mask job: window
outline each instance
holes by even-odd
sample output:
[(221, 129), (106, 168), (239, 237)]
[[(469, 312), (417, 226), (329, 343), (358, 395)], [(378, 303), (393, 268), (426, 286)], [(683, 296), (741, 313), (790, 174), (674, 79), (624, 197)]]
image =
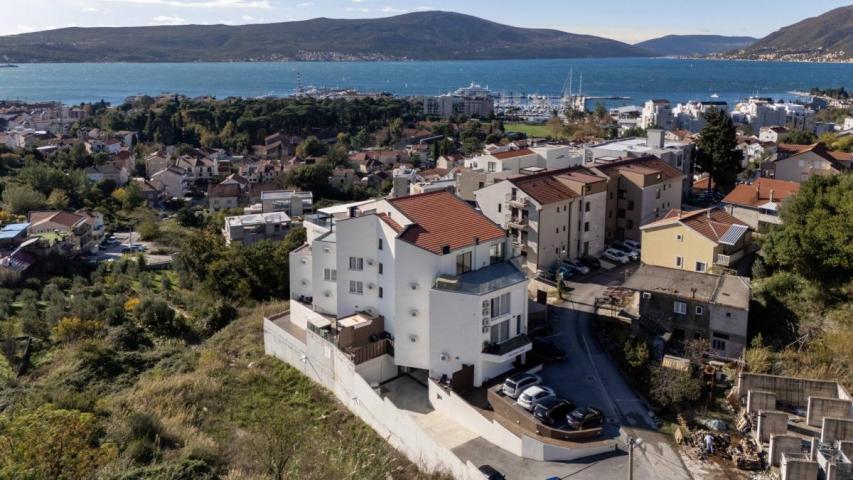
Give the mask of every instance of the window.
[(584, 232), (589, 232), (590, 230), (590, 224), (589, 222), (585, 222), (584, 225)]
[(500, 213), (502, 212), (502, 206), (503, 205), (499, 204), (497, 206), (497, 212)]
[(695, 271), (698, 272), (705, 272), (706, 270), (706, 263), (702, 262), (696, 262)]
[(501, 242), (490, 245), (490, 265), (498, 263), (503, 261), (504, 255), (504, 244)]
[(382, 275), (384, 271), (384, 267), (382, 262), (378, 263), (378, 274), (381, 275)]
[(333, 282), (337, 280), (336, 270), (334, 269), (324, 269), (324, 280), (326, 281)]
[(363, 258), (357, 257), (349, 257), (349, 269), (355, 271), (362, 271), (363, 269)]
[(624, 209), (618, 209), (617, 212), (617, 217), (620, 218), (625, 218), (626, 216), (626, 210)]
[(506, 320), (491, 327), (490, 339), (493, 344), (497, 344), (502, 343), (509, 339), (509, 332), (510, 320)]
[(558, 227), (554, 230), (557, 230), (554, 232), (558, 234), (560, 232), (560, 228)]
[(626, 199), (627, 193), (627, 191), (625, 190), (618, 190), (618, 197), (620, 200), (625, 199)]
[(725, 341), (720, 339), (716, 338), (712, 339), (712, 347), (714, 350), (721, 351), (725, 351), (726, 349), (726, 343)]
[(656, 199), (660, 199), (661, 197), (661, 189), (659, 188), (657, 189), (656, 190)]
[(565, 232), (566, 232), (566, 227), (565, 225), (562, 227), (562, 231)]
[(687, 313), (687, 307), (686, 303), (677, 301), (675, 301), (674, 304), (674, 313), (682, 315), (686, 315)]
[(676, 236), (676, 240), (679, 241), (683, 241), (683, 235), (681, 234), (677, 234)]
[(695, 314), (698, 316), (702, 316), (704, 313), (704, 308), (701, 306), (696, 306), (695, 309)]
[(456, 260), (456, 274), (460, 275), (471, 271), (472, 259), (472, 252), (467, 252), (457, 255)]
[(634, 208), (635, 204), (633, 200), (629, 200), (628, 203), (627, 209), (630, 211), (634, 210)]
[(627, 221), (627, 225), (626, 226), (628, 230), (634, 229), (633, 228), (633, 221), (632, 219), (628, 219)]
[(383, 241), (380, 237), (380, 239), (378, 239), (378, 250), (383, 250)]
[(384, 292), (382, 287), (379, 287), (378, 290), (378, 296), (379, 298), (383, 298)]
[(506, 293), (502, 295), (491, 299), (490, 306), (491, 318), (496, 318), (500, 316), (508, 314), (510, 310), (510, 293)]
[(643, 292), (642, 295), (642, 299), (646, 300), (650, 300), (652, 298), (652, 294), (649, 292)]
[(516, 318), (516, 335), (520, 335), (522, 333), (521, 328), (521, 315), (517, 315)]
[(591, 210), (591, 202), (587, 201), (585, 205), (585, 212), (590, 212)]
[(683, 266), (683, 257), (679, 256), (678, 255), (675, 259), (675, 266), (679, 268)]
[(495, 172), (496, 170), (496, 162), (489, 161), (487, 164), (487, 171), (490, 172)]
[(359, 295), (363, 294), (363, 283), (364, 282), (351, 280), (349, 283), (349, 293), (353, 294), (357, 294)]

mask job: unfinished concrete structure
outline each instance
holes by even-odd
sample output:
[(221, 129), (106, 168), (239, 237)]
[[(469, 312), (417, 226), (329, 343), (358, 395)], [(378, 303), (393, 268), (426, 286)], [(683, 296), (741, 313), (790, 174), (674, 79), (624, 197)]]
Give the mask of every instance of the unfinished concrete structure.
[(739, 374), (736, 393), (739, 403), (745, 406), (744, 414), (752, 420), (754, 438), (760, 447), (769, 451), (768, 459), (772, 467), (778, 467), (782, 480), (853, 480), (853, 464), (850, 459), (853, 452), (853, 398), (845, 388), (837, 382), (748, 373)]

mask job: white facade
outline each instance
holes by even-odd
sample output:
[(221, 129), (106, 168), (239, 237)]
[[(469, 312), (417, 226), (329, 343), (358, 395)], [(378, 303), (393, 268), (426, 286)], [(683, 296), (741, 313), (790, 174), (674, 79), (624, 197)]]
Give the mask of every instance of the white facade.
[(815, 111), (803, 105), (788, 103), (776, 103), (766, 98), (751, 98), (747, 101), (737, 104), (730, 114), (735, 122), (749, 125), (755, 133), (763, 127), (774, 126), (783, 126), (810, 131), (814, 131), (815, 125)]
[(849, 130), (853, 129), (853, 117), (847, 117), (844, 121), (842, 128), (842, 130)]
[[(437, 254), (400, 237), (406, 228), (420, 228), (390, 201), (381, 200), (352, 207), (348, 213), (329, 217), (326, 210), (306, 220), (309, 244), (291, 253), (290, 272), (292, 299), (311, 306), (314, 313), (340, 319), (358, 313), (384, 317), (385, 329), (394, 339), (394, 361), (397, 366), (428, 370), (431, 377), (451, 376), (464, 365), (474, 366), (474, 386), (508, 369), (532, 347), (524, 335), (527, 329), (527, 282), (522, 273), (505, 260), (509, 248), (506, 236)], [(506, 307), (499, 303), (500, 315), (486, 319), (484, 305), (508, 294), (510, 299)], [(485, 346), (495, 343), (498, 350), (514, 341), (520, 345), (502, 355), (484, 353)], [(459, 272), (460, 261), (471, 271)], [(422, 197), (448, 194), (440, 193), (417, 196)]]
[(671, 130), (675, 129), (672, 107), (671, 103), (667, 100), (649, 100), (644, 105), (640, 119), (639, 126), (644, 129), (658, 127), (667, 130)]

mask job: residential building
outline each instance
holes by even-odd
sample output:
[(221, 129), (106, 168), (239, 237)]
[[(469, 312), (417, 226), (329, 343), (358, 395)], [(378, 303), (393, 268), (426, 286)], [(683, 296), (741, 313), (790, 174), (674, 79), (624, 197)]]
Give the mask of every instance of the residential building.
[(722, 101), (690, 101), (685, 103), (676, 105), (672, 110), (674, 121), (674, 129), (680, 129), (689, 131), (695, 133), (700, 132), (706, 124), (705, 116), (708, 111), (712, 109), (719, 110), (724, 112), (728, 110), (728, 106), (726, 102)]
[(141, 197), (149, 204), (154, 204), (159, 200), (161, 192), (159, 186), (154, 184), (150, 181), (143, 178), (134, 178), (130, 180), (138, 187)]
[(111, 181), (117, 186), (123, 186), (127, 183), (129, 176), (129, 170), (119, 161), (114, 162), (109, 162), (102, 165), (87, 167), (84, 171), (88, 179), (96, 184), (104, 181)]
[(777, 103), (771, 99), (754, 97), (749, 99), (745, 102), (737, 103), (730, 114), (734, 122), (748, 125), (753, 132), (758, 132), (762, 127), (777, 126), (782, 126), (795, 129), (814, 131), (815, 125), (815, 111), (807, 106), (785, 102)]
[(75, 212), (78, 215), (84, 217), (84, 221), (90, 226), (92, 241), (95, 245), (100, 244), (104, 237), (105, 233), (105, 225), (103, 213), (90, 209), (85, 209), (80, 209)]
[(477, 205), (484, 214), (509, 232), (515, 256), (521, 256), (523, 265), (531, 273), (550, 268), (567, 259), (574, 259), (584, 255), (596, 255), (604, 249), (605, 239), (605, 215), (607, 204), (608, 178), (583, 167), (575, 167), (530, 175), (519, 175), (479, 190), (475, 194)]
[(222, 232), (227, 245), (234, 243), (246, 246), (265, 240), (283, 240), (291, 225), (291, 218), (283, 212), (266, 213), (226, 217)]
[(633, 327), (662, 337), (674, 343), (681, 343), (686, 340), (707, 339), (713, 354), (728, 358), (740, 358), (747, 343), (747, 337), (751, 288), (748, 278), (731, 275), (717, 275), (679, 270), (649, 265), (641, 265), (622, 286), (636, 292), (631, 306), (628, 310), (636, 316)]
[(695, 155), (695, 145), (688, 142), (681, 142), (667, 141), (665, 131), (658, 129), (647, 129), (647, 138), (633, 138), (614, 140), (585, 148), (584, 165), (589, 166), (594, 163), (599, 164), (617, 161), (626, 158), (646, 157), (651, 155), (659, 158), (682, 173), (682, 198), (686, 198), (692, 185), (693, 167)]
[(334, 188), (342, 190), (349, 188), (352, 186), (356, 179), (355, 170), (351, 168), (335, 167), (329, 178), (329, 184)]
[(176, 162), (176, 166), (183, 169), (187, 172), (187, 176), (190, 182), (207, 182), (219, 176), (217, 164), (214, 160), (208, 157), (195, 156), (191, 155), (181, 155)]
[(160, 195), (170, 198), (180, 198), (184, 197), (187, 191), (189, 183), (189, 178), (185, 169), (177, 167), (170, 167), (152, 174), (150, 182), (160, 193)]
[(468, 117), (486, 118), (490, 116), (494, 113), (494, 98), (486, 94), (480, 94), (473, 92), (470, 94), (447, 94), (434, 97), (423, 97), (421, 101), (423, 108), (424, 115), (429, 116), (438, 116), (444, 118), (449, 118), (455, 115), (462, 115)]
[(747, 225), (755, 231), (765, 232), (769, 226), (781, 224), (779, 213), (782, 202), (787, 198), (799, 192), (800, 183), (760, 177), (750, 184), (739, 184), (722, 201), (726, 212)]
[(671, 104), (669, 100), (662, 99), (647, 100), (641, 114), (639, 125), (642, 129), (658, 128), (669, 131), (676, 128)]
[(212, 184), (208, 186), (208, 192), (209, 210), (212, 212), (228, 209), (238, 208), (243, 191), (238, 183), (221, 183), (219, 184)]
[(686, 212), (675, 208), (659, 220), (641, 227), (642, 235), (642, 242), (641, 260), (643, 264), (704, 273), (720, 269), (732, 269), (750, 251), (752, 240), (750, 227), (718, 207)]
[(606, 216), (604, 220), (606, 241), (631, 239), (639, 242), (641, 235), (640, 227), (660, 218), (672, 208), (680, 208), (682, 196), (683, 173), (657, 157), (646, 156), (635, 158), (630, 158), (594, 165), (590, 168), (608, 179), (607, 188)]
[(760, 128), (758, 138), (760, 142), (764, 142), (783, 143), (790, 133), (789, 129), (783, 126), (766, 126)]
[(762, 167), (762, 175), (776, 179), (801, 183), (806, 181), (814, 175), (834, 175), (850, 169), (853, 162), (853, 154), (840, 151), (831, 151), (822, 144), (817, 143), (812, 145), (780, 144), (777, 149), (777, 154), (775, 159), (765, 163)]
[(67, 252), (72, 254), (93, 252), (96, 247), (92, 237), (91, 226), (86, 216), (64, 211), (33, 211), (28, 214), (29, 227), (28, 232), (30, 236), (57, 237), (67, 248)]
[(154, 174), (171, 166), (171, 157), (164, 152), (159, 152), (159, 151), (149, 155), (144, 159), (146, 174), (149, 178)]
[(846, 117), (843, 123), (841, 130), (853, 130), (853, 116), (849, 117)]
[(290, 322), (312, 329), (324, 326), (337, 336), (342, 349), (349, 346), (345, 329), (355, 326), (365, 327), (375, 339), (389, 338), (393, 346), (393, 365), (397, 368), (428, 371), (430, 378), (449, 378), (463, 370), (470, 371), (475, 387), (511, 369), (532, 347), (527, 331), (527, 278), (508, 259), (509, 243), (504, 230), (456, 196), (445, 191), (393, 199), (386, 199), (329, 210), (321, 209), (319, 214), (306, 219), (308, 244), (290, 254), (291, 296)]
[(0, 231), (0, 248), (10, 249), (8, 247), (14, 247), (18, 245), (26, 239), (28, 233), (29, 223), (13, 223), (4, 225)]
[(292, 217), (302, 217), (313, 213), (313, 193), (296, 191), (274, 190), (275, 191), (261, 191), (260, 198), (263, 213), (279, 212), (283, 212)]

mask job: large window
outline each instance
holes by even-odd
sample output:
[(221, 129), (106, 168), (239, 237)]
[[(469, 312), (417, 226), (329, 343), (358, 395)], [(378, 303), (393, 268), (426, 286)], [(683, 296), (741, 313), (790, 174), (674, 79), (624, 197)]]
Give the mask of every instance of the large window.
[(460, 275), (471, 271), (472, 265), (472, 252), (467, 252), (457, 255), (456, 260), (456, 274)]
[(674, 313), (682, 315), (686, 315), (687, 311), (687, 307), (686, 303), (677, 301), (675, 301), (674, 304)]
[(498, 263), (503, 261), (504, 257), (504, 242), (501, 242), (490, 245), (490, 264)]
[(359, 295), (363, 294), (363, 283), (364, 282), (351, 280), (349, 283), (349, 292), (352, 294), (357, 294)]
[(363, 269), (363, 258), (357, 257), (349, 257), (349, 269), (355, 271), (362, 271)]
[(493, 344), (499, 344), (509, 340), (510, 320), (508, 319), (504, 321), (499, 323), (492, 326), (491, 329), (490, 339)]
[(324, 269), (324, 280), (326, 281), (333, 282), (337, 280), (337, 273), (335, 269)]
[(706, 272), (707, 268), (707, 267), (706, 263), (702, 262), (696, 262), (696, 266), (695, 271), (698, 272)]
[(510, 310), (510, 300), (511, 296), (510, 293), (506, 293), (500, 296), (492, 298), (490, 308), (492, 318), (496, 318), (508, 314)]

